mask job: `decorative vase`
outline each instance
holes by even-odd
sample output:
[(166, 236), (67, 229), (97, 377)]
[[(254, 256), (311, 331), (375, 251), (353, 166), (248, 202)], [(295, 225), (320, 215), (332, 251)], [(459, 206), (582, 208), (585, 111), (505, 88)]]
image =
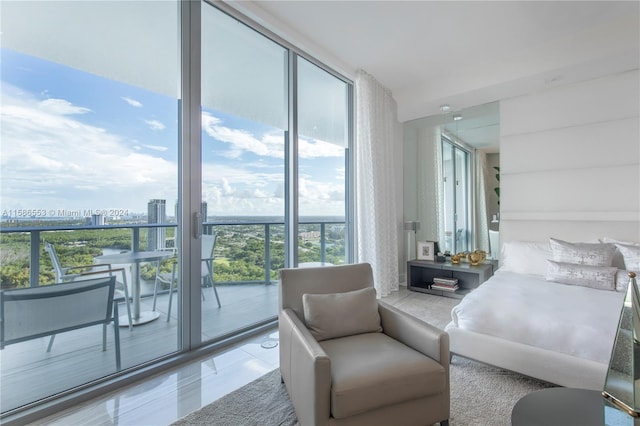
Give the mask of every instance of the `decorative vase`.
[(476, 252), (472, 252), (468, 254), (468, 260), (470, 264), (470, 265), (475, 266), (479, 265), (482, 262), (483, 258), (482, 254)]

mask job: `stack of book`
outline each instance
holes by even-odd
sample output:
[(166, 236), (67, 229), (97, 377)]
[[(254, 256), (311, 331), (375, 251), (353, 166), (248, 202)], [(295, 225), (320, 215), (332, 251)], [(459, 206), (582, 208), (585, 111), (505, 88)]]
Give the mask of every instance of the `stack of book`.
[(434, 277), (433, 282), (432, 289), (435, 289), (454, 292), (459, 288), (458, 283), (458, 279), (454, 278), (440, 277)]

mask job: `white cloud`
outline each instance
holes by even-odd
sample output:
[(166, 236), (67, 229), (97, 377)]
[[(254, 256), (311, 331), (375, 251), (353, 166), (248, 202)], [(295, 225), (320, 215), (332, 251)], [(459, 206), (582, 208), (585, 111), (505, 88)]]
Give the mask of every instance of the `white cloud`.
[(148, 125), (151, 130), (156, 131), (164, 130), (166, 127), (163, 123), (157, 120), (144, 120), (144, 122)]
[[(223, 121), (207, 112), (202, 112), (202, 123), (203, 129), (207, 135), (221, 142), (230, 144), (229, 150), (224, 154), (229, 158), (239, 158), (245, 152), (250, 152), (260, 156), (266, 156), (274, 158), (284, 159), (284, 135), (282, 131), (264, 134), (263, 136), (259, 137), (245, 130), (232, 129), (223, 125)], [(299, 147), (299, 157), (304, 158), (339, 157), (344, 155), (344, 148), (334, 144), (318, 140), (311, 140), (300, 138), (298, 143)]]
[(148, 149), (156, 151), (164, 152), (168, 150), (168, 147), (164, 146), (152, 145), (147, 145), (143, 144), (142, 146)]
[(35, 99), (3, 85), (3, 102), (0, 118), (3, 142), (0, 148), (0, 162), (3, 177), (1, 182), (3, 205), (8, 208), (91, 209), (110, 207), (126, 208), (134, 212), (145, 211), (146, 198), (160, 198), (175, 199), (177, 195), (177, 165), (161, 158), (136, 151), (120, 137), (102, 128), (82, 123), (68, 114), (87, 112), (64, 100), (42, 104)]
[(138, 108), (140, 108), (144, 105), (142, 103), (134, 99), (127, 97), (120, 97), (131, 106)]
[(264, 141), (259, 140), (247, 131), (243, 130), (233, 129), (220, 125), (222, 123), (220, 119), (211, 115), (210, 113), (202, 112), (202, 123), (203, 129), (207, 135), (219, 141), (230, 144), (230, 149), (224, 154), (229, 158), (237, 158), (241, 156), (243, 152), (247, 151), (262, 156), (277, 156)]
[(37, 108), (41, 110), (52, 114), (61, 115), (65, 115), (84, 114), (91, 111), (90, 109), (74, 105), (68, 101), (63, 99), (50, 98), (39, 102), (38, 101)]
[(262, 172), (250, 169), (240, 168), (225, 164), (217, 164), (205, 163), (202, 167), (202, 175), (203, 199), (208, 202), (210, 215), (267, 215), (274, 216), (283, 215), (284, 199), (275, 195), (278, 187), (283, 185), (283, 178), (282, 170), (272, 173)]
[[(241, 168), (223, 164), (203, 164), (203, 197), (209, 204), (209, 210), (212, 215), (259, 215), (280, 216), (284, 215), (284, 165), (265, 159), (257, 162), (243, 163)], [(264, 157), (284, 159), (284, 135), (278, 131), (260, 136), (245, 130), (236, 130), (224, 126), (222, 120), (207, 112), (203, 112), (202, 117), (203, 130), (209, 136), (221, 142), (228, 144), (229, 148), (224, 155), (229, 158), (238, 158), (245, 152), (250, 152)], [(301, 212), (305, 215), (328, 215), (339, 216), (344, 215), (344, 166), (334, 172), (335, 178), (331, 177), (330, 183), (323, 181), (323, 177), (302, 176), (299, 181), (299, 192)], [(299, 154), (301, 158), (344, 157), (344, 148), (334, 144), (316, 140), (299, 139)]]
[[(284, 177), (282, 169), (266, 174), (262, 168), (238, 168), (223, 164), (210, 164), (203, 164), (203, 199), (208, 202), (210, 215), (257, 215), (280, 216), (284, 215)], [(299, 181), (299, 197), (301, 215), (323, 215), (340, 216), (344, 215), (345, 203), (344, 198), (345, 194), (344, 181), (334, 180), (330, 183), (313, 179), (309, 176), (302, 176)]]
[(298, 143), (299, 147), (299, 156), (302, 158), (336, 157), (344, 156), (345, 151), (344, 147), (339, 146), (335, 144), (326, 142), (319, 140), (308, 140), (300, 138)]
[[(173, 204), (177, 198), (177, 165), (153, 154), (168, 149), (157, 145), (141, 145), (102, 128), (83, 123), (72, 115), (92, 111), (61, 99), (43, 103), (14, 87), (2, 85), (3, 102), (0, 119), (3, 142), (0, 146), (1, 185), (3, 208), (96, 209), (110, 207), (128, 209), (132, 212), (145, 212), (147, 199), (162, 198)], [(240, 167), (227, 164), (203, 163), (203, 199), (208, 202), (210, 215), (263, 215), (280, 216), (284, 214), (284, 167), (266, 159), (244, 164)], [(301, 181), (300, 203), (303, 214), (320, 214), (341, 215), (344, 210), (344, 190), (339, 179), (330, 179), (332, 184), (305, 175)], [(283, 135), (273, 133), (258, 137), (248, 132), (225, 128), (217, 117), (209, 116), (205, 128), (225, 138), (227, 143), (238, 152), (266, 152), (265, 157), (283, 158)], [(323, 146), (329, 152), (337, 152), (333, 145), (309, 141), (314, 146), (307, 151), (319, 156)]]

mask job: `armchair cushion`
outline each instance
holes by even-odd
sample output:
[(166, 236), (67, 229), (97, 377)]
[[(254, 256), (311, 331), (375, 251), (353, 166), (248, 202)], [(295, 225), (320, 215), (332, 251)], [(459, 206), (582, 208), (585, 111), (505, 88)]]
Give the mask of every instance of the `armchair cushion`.
[(322, 341), (320, 344), (331, 360), (331, 415), (337, 419), (344, 418), (386, 406), (448, 391), (447, 387), (448, 373), (441, 364), (413, 349), (382, 333), (367, 333), (358, 335)]
[(358, 290), (340, 293), (320, 294), (303, 294), (303, 305), (304, 319), (307, 327), (313, 336), (318, 341), (371, 332), (381, 332), (382, 330), (375, 289), (371, 287)]

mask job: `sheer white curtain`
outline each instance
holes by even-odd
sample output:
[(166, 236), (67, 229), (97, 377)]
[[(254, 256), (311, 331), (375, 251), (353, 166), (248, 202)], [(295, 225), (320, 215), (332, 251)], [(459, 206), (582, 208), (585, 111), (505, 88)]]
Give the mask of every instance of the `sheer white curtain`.
[(397, 119), (397, 105), (389, 90), (384, 87), (372, 76), (359, 69), (355, 80), (357, 125), (356, 130), (356, 190), (357, 258), (359, 262), (369, 262), (372, 266), (376, 289), (380, 298), (399, 288), (398, 246), (399, 220), (397, 212), (396, 195), (399, 189), (394, 186), (397, 172), (394, 168), (394, 158), (400, 155), (399, 126)]
[(475, 196), (475, 210), (474, 214), (475, 220), (475, 243), (476, 249), (485, 250), (488, 254), (490, 251), (488, 230), (489, 232), (488, 220), (487, 197), (487, 192), (486, 188), (487, 184), (487, 168), (486, 153), (476, 150), (474, 155), (475, 159), (475, 177), (474, 182), (475, 186), (474, 190)]
[(419, 234), (420, 240), (429, 241), (438, 241), (440, 249), (444, 251), (444, 222), (442, 217), (444, 209), (443, 204), (444, 195), (442, 153), (441, 130), (439, 126), (419, 129), (417, 140), (417, 151), (416, 160), (418, 164), (416, 168), (417, 207), (418, 217), (422, 219), (421, 228)]

